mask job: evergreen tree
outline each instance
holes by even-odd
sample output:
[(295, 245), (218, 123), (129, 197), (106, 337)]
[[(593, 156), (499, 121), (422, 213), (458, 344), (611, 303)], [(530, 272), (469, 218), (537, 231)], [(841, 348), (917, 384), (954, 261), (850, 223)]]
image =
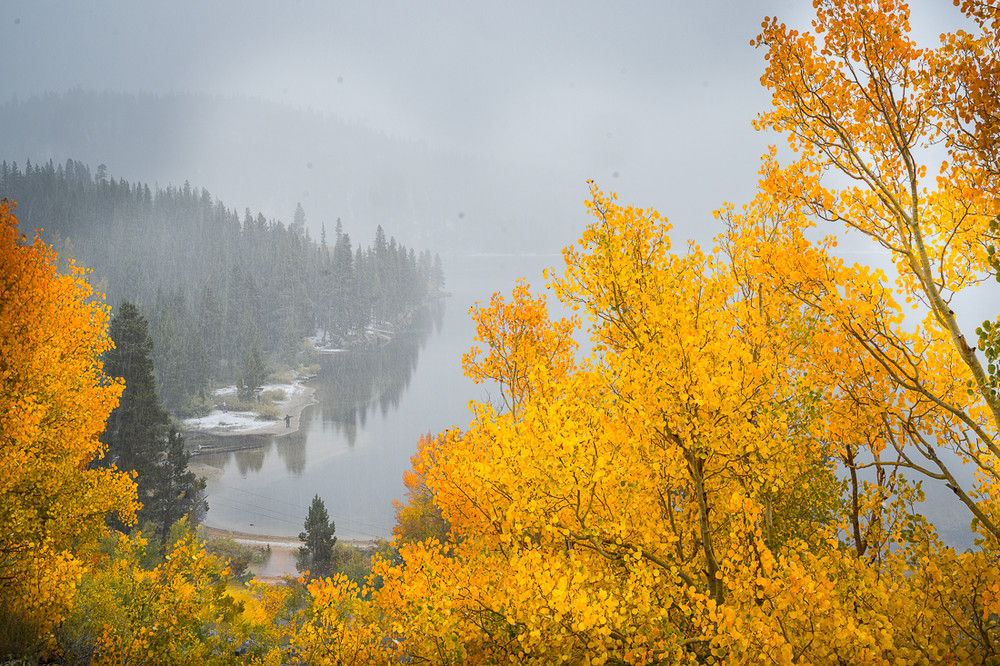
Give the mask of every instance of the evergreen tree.
[(153, 358), (157, 383), (157, 393), (163, 406), (169, 410), (185, 414), (189, 412), (195, 398), (205, 390), (208, 380), (205, 355), (200, 340), (193, 340), (190, 324), (192, 319), (188, 311), (183, 288), (179, 287), (168, 295), (159, 290), (155, 301), (154, 320), (151, 326), (151, 334), (156, 341)]
[(126, 301), (120, 305), (109, 326), (109, 335), (115, 346), (103, 354), (104, 372), (109, 376), (122, 378), (126, 385), (117, 406), (109, 416), (106, 429), (100, 439), (106, 447), (105, 463), (134, 474), (138, 489), (138, 498), (144, 505), (139, 517), (143, 518), (149, 499), (153, 492), (158, 465), (163, 454), (169, 422), (169, 415), (160, 405), (156, 390), (152, 356), (153, 346), (146, 320), (135, 305)]
[(323, 576), (332, 573), (333, 563), (333, 549), (336, 542), (334, 521), (330, 520), (324, 503), (317, 493), (312, 500), (304, 525), (305, 531), (299, 534), (299, 539), (305, 543), (299, 550), (296, 560), (296, 566), (299, 572), (309, 571), (312, 576)]
[(342, 231), (341, 222), (338, 218), (336, 229), (336, 240), (333, 253), (333, 258), (331, 271), (332, 285), (329, 291), (331, 315), (334, 329), (341, 335), (346, 334), (351, 327), (351, 316), (355, 277), (354, 270), (354, 255), (350, 235)]
[(186, 469), (191, 455), (184, 448), (184, 439), (172, 425), (169, 430), (165, 455), (160, 467), (146, 513), (150, 521), (156, 525), (157, 535), (161, 544), (166, 544), (170, 527), (183, 517), (189, 516), (192, 522), (209, 509), (202, 495), (207, 485), (204, 478), (196, 478), (195, 474)]
[(262, 354), (258, 345), (254, 343), (245, 354), (242, 370), (238, 384), (239, 396), (241, 400), (247, 400), (256, 395), (263, 385), (268, 373)]
[(435, 254), (434, 259), (433, 266), (431, 270), (431, 284), (434, 289), (438, 291), (443, 290), (445, 283), (444, 273), (440, 256), (439, 254)]
[(225, 316), (215, 292), (209, 284), (203, 284), (202, 289), (197, 324), (198, 336), (202, 341), (208, 357), (205, 367), (210, 382), (218, 378), (220, 361), (224, 356), (224, 340)]
[(143, 505), (138, 514), (140, 522), (151, 523), (162, 544), (172, 524), (185, 515), (195, 514), (204, 505), (200, 497), (205, 483), (186, 470), (189, 455), (184, 450), (184, 439), (170, 426), (168, 413), (161, 407), (157, 394), (152, 361), (153, 345), (146, 320), (134, 304), (124, 301), (109, 326), (109, 335), (115, 346), (103, 355), (105, 375), (123, 378), (125, 387), (118, 405), (111, 413), (101, 440), (107, 449), (103, 463), (134, 474), (138, 498)]
[(305, 227), (306, 217), (304, 209), (300, 203), (297, 203), (295, 211), (294, 211), (292, 224), (289, 226), (289, 230), (296, 235), (301, 235), (305, 233)]

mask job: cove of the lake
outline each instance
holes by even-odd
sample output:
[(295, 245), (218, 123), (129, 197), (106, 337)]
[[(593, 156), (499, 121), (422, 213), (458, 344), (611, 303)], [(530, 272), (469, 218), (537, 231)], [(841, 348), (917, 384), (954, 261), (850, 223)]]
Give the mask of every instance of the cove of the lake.
[(516, 279), (522, 275), (539, 291), (543, 285), (541, 271), (562, 261), (558, 255), (501, 256), (480, 255), (445, 258), (448, 297), (421, 311), (409, 328), (388, 344), (373, 350), (321, 355), (321, 373), (312, 382), (316, 403), (302, 411), (297, 432), (285, 435), (226, 435), (220, 444), (231, 451), (199, 455), (196, 462), (220, 469), (222, 473), (208, 479), (206, 492), (209, 509), (204, 521), (209, 527), (261, 535), (293, 536), (301, 532), (312, 496), (319, 494), (336, 526), (336, 535), (346, 539), (367, 539), (390, 536), (395, 517), (392, 501), (405, 497), (404, 476), (421, 435), (469, 425), (469, 400), (489, 401), (489, 388), (475, 385), (462, 374), (461, 357), (472, 346), (475, 329), (467, 311), (477, 301), (486, 303), (497, 290), (508, 297)]

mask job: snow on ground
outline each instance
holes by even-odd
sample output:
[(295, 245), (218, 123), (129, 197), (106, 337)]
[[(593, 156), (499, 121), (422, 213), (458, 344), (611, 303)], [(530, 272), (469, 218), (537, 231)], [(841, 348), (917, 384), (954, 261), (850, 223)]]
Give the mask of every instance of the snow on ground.
[[(198, 430), (217, 429), (233, 432), (254, 430), (270, 425), (272, 421), (258, 419), (255, 412), (240, 412), (216, 409), (205, 416), (186, 419), (182, 422), (185, 429), (190, 430)], [(308, 390), (301, 382), (295, 382), (291, 384), (270, 384), (262, 387), (262, 392), (274, 390), (283, 390), (286, 396), (286, 400), (274, 402), (279, 409), (295, 401)], [(223, 398), (230, 395), (235, 399), (237, 388), (235, 385), (214, 390), (214, 395)]]
[(347, 349), (331, 347), (332, 343), (331, 341), (324, 340), (324, 335), (322, 331), (317, 331), (314, 335), (307, 338), (317, 353), (322, 354), (329, 354), (349, 351)]
[(207, 416), (183, 420), (184, 428), (193, 430), (198, 429), (215, 429), (240, 430), (260, 427), (262, 421), (257, 419), (255, 413), (249, 412), (224, 412), (216, 409)]

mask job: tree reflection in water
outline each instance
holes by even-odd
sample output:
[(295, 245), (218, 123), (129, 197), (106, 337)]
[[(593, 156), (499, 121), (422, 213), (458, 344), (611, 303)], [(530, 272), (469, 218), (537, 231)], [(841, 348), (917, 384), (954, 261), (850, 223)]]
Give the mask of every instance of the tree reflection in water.
[(318, 417), (322, 430), (330, 428), (353, 448), (360, 429), (364, 429), (369, 416), (377, 409), (383, 418), (397, 408), (417, 367), (420, 354), (432, 333), (441, 331), (445, 310), (445, 301), (440, 299), (415, 313), (408, 328), (383, 345), (363, 350), (320, 355), (321, 369), (317, 377), (309, 383), (317, 388), (314, 396), (318, 403), (303, 410), (297, 431), (278, 436), (249, 434), (217, 436), (197, 436), (197, 442), (217, 451), (198, 457), (198, 461), (226, 470), (233, 461), (241, 477), (260, 472), (268, 455), (275, 449), (291, 476), (300, 476), (305, 472), (307, 434)]
[(317, 388), (315, 396), (318, 402), (313, 408), (313, 415), (319, 415), (325, 429), (328, 424), (344, 436), (350, 446), (354, 447), (359, 427), (363, 429), (371, 412), (377, 409), (383, 418), (396, 409), (409, 384), (418, 363), (419, 355), (432, 333), (441, 329), (445, 310), (445, 300), (438, 300), (415, 313), (408, 328), (383, 345), (363, 350), (323, 355), (320, 374), (315, 381)]

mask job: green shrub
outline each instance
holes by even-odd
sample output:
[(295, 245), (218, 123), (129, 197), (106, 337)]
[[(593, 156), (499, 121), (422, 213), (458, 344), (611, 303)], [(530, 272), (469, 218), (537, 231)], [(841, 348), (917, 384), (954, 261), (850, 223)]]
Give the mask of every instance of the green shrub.
[(287, 400), (287, 394), (285, 390), (280, 388), (264, 391), (261, 396), (261, 402), (268, 404), (273, 404)]
[(249, 570), (250, 565), (265, 564), (271, 557), (270, 545), (266, 548), (256, 548), (249, 545), (240, 543), (229, 537), (214, 537), (207, 540), (205, 544), (208, 551), (228, 561), (230, 570), (233, 576), (244, 583), (252, 576)]

